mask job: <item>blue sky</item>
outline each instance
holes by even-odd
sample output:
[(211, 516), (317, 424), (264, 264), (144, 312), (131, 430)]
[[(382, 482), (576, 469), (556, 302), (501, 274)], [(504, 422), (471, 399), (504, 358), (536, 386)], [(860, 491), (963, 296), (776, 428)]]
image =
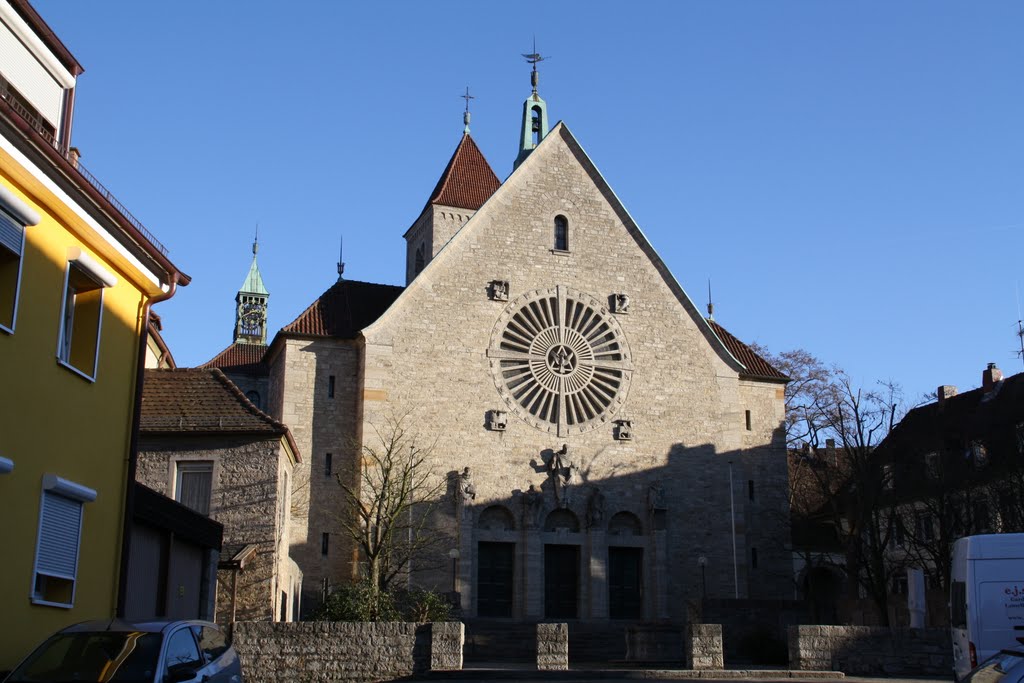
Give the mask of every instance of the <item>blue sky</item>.
[(231, 341), (234, 295), (247, 273), (254, 227), (260, 225), (260, 264), (270, 295), (271, 330), (288, 323), (334, 281), (339, 236), (344, 234), (348, 279), (403, 284), (403, 232), (414, 221), (460, 137), (464, 88), (473, 90), (473, 135), (500, 178), (507, 176), (516, 152), (522, 101), (529, 93), (528, 67), (520, 56), (535, 38), (543, 55), (540, 90), (553, 121), (565, 120), (694, 301), (704, 306), (708, 277), (713, 281), (716, 318), (739, 337), (778, 350), (801, 347), (848, 370), (860, 382), (895, 379), (912, 399), (942, 383), (975, 388), (987, 361), (1018, 373), (1015, 287), (1024, 287), (1024, 4), (1017, 2), (554, 2), (545, 4), (460, 2), (79, 2), (35, 0), (36, 8), (87, 70), (79, 81), (74, 137), (85, 164), (169, 247), (172, 259), (195, 280), (157, 310), (179, 365), (201, 364)]

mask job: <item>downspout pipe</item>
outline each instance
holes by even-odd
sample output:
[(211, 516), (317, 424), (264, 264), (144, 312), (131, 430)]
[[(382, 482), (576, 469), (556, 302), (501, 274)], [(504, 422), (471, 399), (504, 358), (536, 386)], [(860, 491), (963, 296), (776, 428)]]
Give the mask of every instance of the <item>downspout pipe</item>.
[(141, 329), (137, 354), (134, 401), (131, 428), (123, 521), (121, 553), (117, 591), (116, 617), (124, 618), (126, 609), (126, 593), (131, 544), (131, 532), (134, 515), (135, 491), (135, 481), (137, 469), (139, 434), (141, 422), (141, 412), (150, 310), (153, 305), (171, 299), (176, 292), (180, 276), (179, 272), (173, 271), (170, 276), (168, 290), (148, 299), (143, 305), (141, 316)]

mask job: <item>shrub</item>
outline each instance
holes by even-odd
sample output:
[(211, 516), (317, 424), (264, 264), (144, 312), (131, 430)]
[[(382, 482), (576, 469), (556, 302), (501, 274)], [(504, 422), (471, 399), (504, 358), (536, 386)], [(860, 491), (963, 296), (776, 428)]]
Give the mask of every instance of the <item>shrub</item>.
[(435, 592), (421, 589), (404, 589), (374, 592), (367, 581), (335, 587), (327, 598), (313, 613), (312, 618), (318, 621), (358, 621), (363, 622), (390, 621), (428, 622), (449, 620), (451, 613), (451, 605), (444, 596)]

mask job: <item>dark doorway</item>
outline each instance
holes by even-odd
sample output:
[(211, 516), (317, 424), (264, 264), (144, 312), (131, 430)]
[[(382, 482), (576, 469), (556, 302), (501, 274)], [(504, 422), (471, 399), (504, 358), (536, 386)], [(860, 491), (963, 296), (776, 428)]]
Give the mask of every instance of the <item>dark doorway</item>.
[(477, 613), (479, 617), (512, 617), (514, 570), (514, 543), (480, 542), (478, 546), (478, 564), (477, 587), (478, 592)]
[(642, 548), (624, 547), (608, 547), (608, 556), (609, 615), (611, 619), (638, 619), (642, 617), (642, 562), (643, 552)]
[(544, 572), (545, 618), (578, 618), (579, 546), (563, 545), (545, 545)]

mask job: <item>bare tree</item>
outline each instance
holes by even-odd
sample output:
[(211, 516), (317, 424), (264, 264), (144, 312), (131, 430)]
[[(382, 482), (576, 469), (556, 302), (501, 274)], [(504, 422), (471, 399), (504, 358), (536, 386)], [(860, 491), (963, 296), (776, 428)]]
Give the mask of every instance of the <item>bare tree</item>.
[(345, 506), (340, 524), (359, 550), (364, 568), (364, 577), (375, 594), (387, 590), (394, 579), (409, 567), (413, 557), (429, 555), (430, 549), (440, 541), (440, 536), (431, 525), (432, 512), (445, 490), (446, 480), (434, 472), (430, 456), (435, 444), (421, 445), (414, 429), (414, 419), (409, 412), (397, 417), (386, 417), (380, 425), (373, 425), (373, 441), (361, 445), (362, 461), (359, 474), (351, 483), (339, 475), (337, 479), (344, 494)]

